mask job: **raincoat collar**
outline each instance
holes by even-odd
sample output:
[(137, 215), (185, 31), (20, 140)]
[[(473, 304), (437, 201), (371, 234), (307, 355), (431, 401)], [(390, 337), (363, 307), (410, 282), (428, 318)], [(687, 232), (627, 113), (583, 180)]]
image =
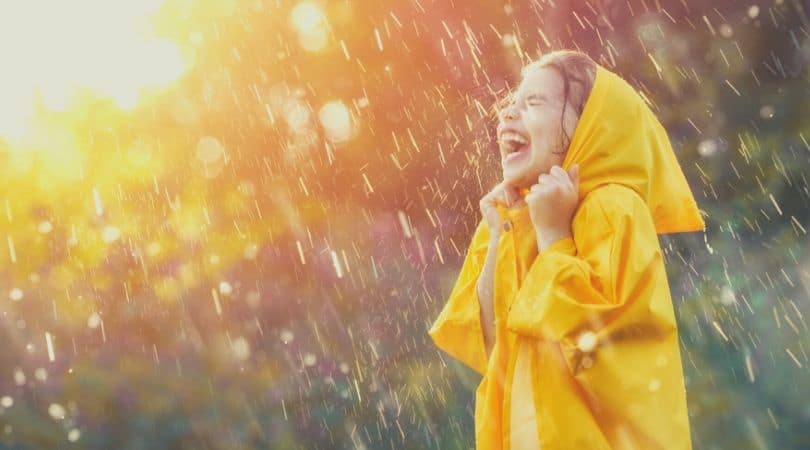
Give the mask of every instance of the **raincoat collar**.
[[(579, 164), (579, 202), (590, 192), (603, 184), (616, 183), (629, 187), (640, 195), (650, 210), (658, 234), (698, 231), (704, 231), (705, 225), (686, 179), (670, 143), (666, 131), (640, 95), (625, 80), (598, 64), (594, 84), (577, 125), (562, 165), (566, 171), (575, 164)], [(517, 208), (499, 208), (508, 216), (514, 218), (528, 218), (527, 205)], [(520, 191), (521, 199), (529, 191), (525, 188)]]

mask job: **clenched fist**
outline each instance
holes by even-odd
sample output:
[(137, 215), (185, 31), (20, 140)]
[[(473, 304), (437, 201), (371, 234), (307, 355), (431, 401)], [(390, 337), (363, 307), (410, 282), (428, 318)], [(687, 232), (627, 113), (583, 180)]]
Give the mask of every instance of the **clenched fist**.
[(489, 229), (491, 238), (495, 238), (499, 236), (502, 228), (501, 219), (496, 207), (496, 204), (504, 205), (508, 208), (520, 201), (516, 188), (509, 185), (504, 181), (498, 184), (480, 200), (479, 205), (482, 216), (486, 219)]
[(560, 239), (572, 236), (571, 223), (579, 202), (578, 196), (579, 182), (579, 168), (576, 164), (567, 172), (558, 165), (554, 165), (549, 172), (540, 174), (538, 178), (538, 183), (533, 185), (525, 198), (537, 237), (538, 250), (543, 251), (550, 245)]

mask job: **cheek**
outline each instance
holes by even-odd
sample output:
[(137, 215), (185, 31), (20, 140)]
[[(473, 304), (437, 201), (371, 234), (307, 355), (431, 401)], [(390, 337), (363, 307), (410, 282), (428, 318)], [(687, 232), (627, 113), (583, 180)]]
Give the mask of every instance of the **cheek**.
[(528, 130), (532, 136), (532, 139), (535, 139), (548, 141), (558, 131), (560, 119), (559, 115), (555, 116), (552, 112), (546, 111), (538, 112), (532, 115), (529, 122), (527, 125)]
[(547, 172), (548, 168), (555, 163), (555, 154), (553, 153), (560, 145), (560, 138), (557, 131), (551, 130), (533, 141), (529, 165), (537, 172)]

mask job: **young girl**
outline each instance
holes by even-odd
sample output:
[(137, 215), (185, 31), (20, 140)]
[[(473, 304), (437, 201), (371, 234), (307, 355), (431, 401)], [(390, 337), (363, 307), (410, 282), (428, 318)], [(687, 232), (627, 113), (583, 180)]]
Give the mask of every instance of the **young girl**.
[(475, 394), (475, 442), (478, 449), (560, 450), (575, 449), (692, 449), (676, 323), (658, 234), (704, 230), (704, 223), (664, 129), (640, 95), (617, 75), (578, 52), (560, 51), (547, 54), (524, 68), (514, 101), (501, 111), (498, 130), (504, 180), (480, 201), (482, 218), (475, 231), (455, 286), (429, 333), (437, 346), (484, 376)]

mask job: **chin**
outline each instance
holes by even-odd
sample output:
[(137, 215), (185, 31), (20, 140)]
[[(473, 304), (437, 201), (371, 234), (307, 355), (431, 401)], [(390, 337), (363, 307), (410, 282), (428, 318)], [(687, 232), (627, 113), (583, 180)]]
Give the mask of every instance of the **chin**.
[[(502, 169), (502, 175), (503, 179), (515, 185), (527, 187), (537, 182), (537, 178), (539, 175), (535, 168), (528, 164), (516, 167), (510, 167), (507, 169)], [(537, 175), (532, 175), (533, 173), (537, 173)]]
[(521, 187), (529, 187), (534, 183), (531, 183), (531, 177), (526, 173), (522, 171), (520, 172), (508, 171), (510, 172), (503, 172), (503, 180), (510, 184), (512, 186), (520, 188)]

